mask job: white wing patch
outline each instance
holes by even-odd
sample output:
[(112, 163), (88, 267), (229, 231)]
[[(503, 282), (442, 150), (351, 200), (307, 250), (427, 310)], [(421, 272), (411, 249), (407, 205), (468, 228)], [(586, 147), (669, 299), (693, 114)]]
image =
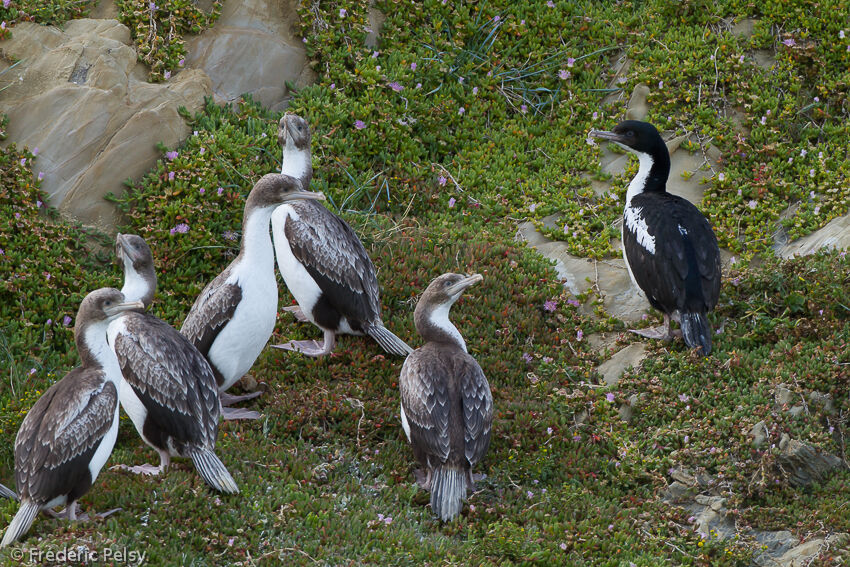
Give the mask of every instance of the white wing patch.
[(678, 225), (678, 230), (682, 236), (687, 236), (688, 234), (688, 232), (686, 228), (680, 225)]
[(655, 254), (655, 237), (649, 234), (646, 222), (642, 216), (642, 208), (627, 206), (624, 213), (624, 224), (636, 237), (639, 244), (647, 250), (650, 254)]

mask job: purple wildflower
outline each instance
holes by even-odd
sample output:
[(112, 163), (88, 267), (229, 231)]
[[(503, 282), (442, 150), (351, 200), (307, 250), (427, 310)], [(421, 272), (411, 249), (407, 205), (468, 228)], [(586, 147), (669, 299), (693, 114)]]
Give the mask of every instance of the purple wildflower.
[(176, 233), (177, 232), (183, 234), (189, 231), (189, 225), (185, 223), (180, 223), (175, 226)]
[(563, 542), (559, 544), (560, 549), (564, 551), (568, 550), (567, 549), (567, 544)]
[(171, 75), (171, 71), (170, 70), (166, 70), (164, 74), (164, 79), (170, 79)]
[(529, 354), (530, 353), (524, 352), (522, 356), (522, 358), (525, 362), (529, 363), (533, 361), (533, 357)]
[(185, 58), (181, 58), (178, 62), (178, 66), (183, 67), (185, 64)]
[(606, 394), (606, 400), (609, 402), (613, 403), (615, 400), (615, 395), (612, 393), (610, 392)]
[(417, 89), (421, 89), (422, 85), (422, 83), (420, 82), (416, 84), (415, 88)]
[(461, 106), (458, 111), (458, 113), (459, 115), (463, 115), (465, 112), (465, 108)]
[(171, 151), (166, 152), (166, 158), (172, 161), (177, 158), (179, 154), (177, 151), (173, 150)]
[(33, 156), (37, 156), (39, 152), (39, 148), (37, 147), (35, 147), (32, 151)]
[(473, 95), (477, 95), (479, 90), (477, 86), (475, 87), (473, 87), (472, 92)]
[(233, 241), (237, 239), (237, 234), (229, 230), (227, 230), (223, 232), (223, 237), (227, 240)]
[(30, 377), (36, 373), (36, 369), (35, 368), (31, 368), (29, 372)]
[(678, 399), (683, 402), (687, 402), (689, 400), (689, 396), (688, 395), (683, 393), (678, 395)]
[(577, 333), (576, 337), (578, 341), (581, 341), (583, 337), (583, 332), (580, 328), (577, 332)]
[(37, 178), (39, 181), (43, 180), (44, 176), (44, 172), (39, 172)]
[(53, 320), (52, 319), (48, 319), (46, 322), (46, 326), (47, 324), (48, 326), (53, 324)]
[(721, 171), (718, 175), (718, 180), (722, 182), (723, 181), (725, 180), (725, 174), (722, 172)]
[(223, 187), (218, 187), (217, 190), (217, 195), (220, 196), (222, 195), (224, 191)]
[(27, 165), (26, 164), (26, 158), (22, 158), (20, 161), (20, 165), (23, 166)]
[(72, 321), (72, 319), (70, 316), (66, 315), (63, 318), (62, 324), (65, 326), (69, 326)]
[(372, 56), (372, 58), (377, 58), (379, 55), (379, 51), (373, 51)]
[(569, 57), (567, 60), (567, 66), (569, 67), (573, 67), (575, 63), (576, 59), (572, 57)]
[(575, 307), (579, 307), (580, 306), (580, 302), (578, 300), (574, 299), (571, 299), (567, 301), (568, 304)]
[(155, 2), (151, 1), (149, 4), (149, 8), (152, 12), (157, 10), (157, 6), (156, 6)]
[(598, 116), (598, 112), (593, 112), (592, 116), (592, 120), (597, 120)]
[(331, 83), (329, 86), (330, 91), (331, 90), (335, 90), (336, 86), (335, 83)]
[(553, 300), (546, 300), (544, 303), (543, 307), (545, 311), (550, 312), (554, 312), (557, 308), (557, 302)]
[[(840, 39), (844, 39), (845, 37), (845, 32), (844, 30), (840, 30), (839, 33), (839, 37)], [(4, 4), (5, 6), (5, 1)]]
[(390, 84), (388, 85), (393, 91), (398, 92), (402, 91), (405, 88), (397, 82), (393, 81), (395, 82), (388, 83)]
[(204, 189), (203, 187), (199, 189), (199, 194), (204, 195), (205, 193), (205, 187)]
[(520, 110), (523, 114), (527, 113), (528, 109), (527, 105), (523, 104), (520, 106)]
[(348, 11), (344, 8), (340, 8), (339, 11), (339, 17), (342, 18), (346, 16), (347, 12)]
[(526, 495), (528, 499), (532, 499), (534, 495), (534, 494), (532, 491), (528, 490), (526, 494)]
[(494, 22), (499, 22), (501, 19), (502, 18), (498, 15), (495, 15), (493, 19)]
[(440, 175), (437, 180), (439, 185), (441, 186), (445, 186), (446, 185), (447, 179), (445, 176), (441, 175)]
[(417, 64), (416, 62), (412, 62), (410, 65), (410, 67), (411, 71), (415, 71), (417, 68)]
[(41, 208), (43, 204), (43, 202), (39, 200), (37, 200), (36, 203), (37, 208)]
[(361, 130), (365, 128), (366, 128), (366, 123), (361, 120), (356, 120), (354, 125), (357, 130)]
[(571, 72), (565, 69), (561, 69), (558, 74), (559, 78), (563, 80), (568, 80), (571, 76)]
[(169, 181), (173, 181), (175, 178), (175, 173), (174, 171), (170, 171), (168, 174), (168, 179)]
[(757, 208), (757, 202), (754, 200), (750, 200), (747, 204), (748, 207), (753, 210)]
[(796, 41), (792, 38), (785, 39), (782, 43), (788, 47), (792, 47), (796, 45)]
[[(200, 155), (203, 155), (205, 152), (205, 147), (200, 147), (199, 152)], [(266, 135), (264, 132), (262, 137), (266, 137)]]
[(550, 8), (554, 8), (555, 6), (553, 0), (548, 0), (547, 2), (547, 6)]
[(3, 0), (3, 6), (4, 8), (8, 8), (10, 6), (11, 0)]
[(450, 208), (454, 208), (454, 207), (456, 203), (456, 199), (453, 197), (451, 197), (448, 202), (449, 209)]

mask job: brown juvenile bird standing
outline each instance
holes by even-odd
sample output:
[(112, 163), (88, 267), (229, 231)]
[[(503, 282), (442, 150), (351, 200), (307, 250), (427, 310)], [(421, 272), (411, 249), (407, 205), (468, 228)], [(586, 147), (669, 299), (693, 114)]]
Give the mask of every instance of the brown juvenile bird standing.
[(468, 287), (482, 280), (479, 274), (468, 276), (450, 273), (438, 277), (430, 284), (418, 302), (414, 313), (416, 329), (426, 343), (411, 353), (405, 361), (400, 374), (401, 408), (402, 425), (416, 457), (425, 471), (417, 474), (419, 484), (431, 493), (430, 500), (433, 512), (443, 521), (450, 521), (460, 513), (468, 489), (474, 489), (472, 468), (481, 461), (489, 446), (493, 414), (493, 400), (488, 382), (476, 360), (468, 354), (464, 339), (449, 319), (449, 309)]

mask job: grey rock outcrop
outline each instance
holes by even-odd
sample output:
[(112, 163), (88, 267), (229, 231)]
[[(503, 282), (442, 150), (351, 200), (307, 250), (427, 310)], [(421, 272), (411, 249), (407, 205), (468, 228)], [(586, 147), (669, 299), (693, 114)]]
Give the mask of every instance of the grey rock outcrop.
[(118, 211), (103, 197), (108, 193), (121, 193), (127, 178), (138, 178), (151, 168), (159, 156), (155, 144), (175, 145), (189, 134), (189, 128), (177, 112), (182, 105), (192, 112), (201, 108), (205, 96), (211, 94), (209, 80), (202, 71), (186, 70), (162, 85), (146, 82), (147, 71), (137, 60), (127, 27), (114, 20), (81, 19), (68, 22), (64, 29), (24, 22), (15, 26), (12, 38), (3, 43), (2, 48), (7, 55), (22, 60), (6, 77), (12, 81), (0, 93), (0, 111), (9, 115), (8, 140), (39, 150), (34, 170), (43, 173), (42, 189), (48, 194), (51, 204), (67, 215), (82, 222), (109, 230), (116, 224)]
[(216, 102), (231, 102), (246, 93), (272, 110), (285, 109), (289, 94), (288, 82), (300, 87), (314, 82), (315, 76), (309, 66), (302, 40), (292, 28), (297, 20), (296, 0), (230, 0), (224, 4), (221, 16), (212, 28), (186, 40), (186, 66), (204, 70), (210, 78)]

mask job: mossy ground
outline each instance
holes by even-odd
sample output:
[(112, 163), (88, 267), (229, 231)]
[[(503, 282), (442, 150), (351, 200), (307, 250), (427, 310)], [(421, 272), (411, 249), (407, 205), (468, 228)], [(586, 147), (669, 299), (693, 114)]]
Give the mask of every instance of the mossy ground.
[[(77, 545), (146, 550), (149, 565), (564, 564), (615, 565), (748, 565), (758, 546), (745, 537), (726, 542), (696, 534), (687, 512), (660, 502), (673, 468), (686, 467), (717, 479), (738, 528), (788, 529), (802, 539), (850, 529), (850, 474), (841, 470), (825, 483), (805, 490), (791, 488), (774, 464), (783, 432), (844, 458), (850, 357), (850, 260), (838, 251), (783, 263), (770, 258), (769, 245), (782, 210), (797, 202), (799, 214), (787, 222), (793, 237), (811, 231), (848, 210), (847, 44), (848, 3), (835, 1), (811, 10), (806, 3), (681, 2), (383, 3), (382, 44), (374, 51), (361, 47), (367, 24), (366, 1), (304, 6), (301, 21), (320, 82), (298, 93), (291, 107), (314, 125), (315, 187), (356, 228), (379, 270), (386, 325), (416, 345), (412, 314), (416, 297), (433, 277), (446, 271), (479, 272), (486, 278), (455, 306), (452, 316), (490, 380), (497, 410), (491, 448), (482, 468), (488, 474), (457, 523), (442, 526), (431, 517), (426, 495), (412, 484), (413, 459), (398, 422), (398, 360), (364, 338), (342, 337), (333, 356), (316, 361), (267, 349), (251, 372), (270, 389), (256, 404), (261, 422), (222, 424), (218, 450), (243, 492), (229, 498), (210, 493), (188, 463), (180, 462), (161, 480), (104, 471), (82, 505), (92, 509), (124, 508), (106, 521), (73, 526), (39, 517), (24, 545), (47, 550)], [(715, 353), (703, 360), (677, 344), (652, 343), (642, 370), (627, 372), (615, 388), (599, 388), (589, 334), (624, 329), (622, 322), (583, 318), (546, 261), (514, 239), (517, 220), (562, 212), (571, 230), (557, 232), (580, 255), (606, 257), (628, 174), (613, 181), (614, 194), (595, 199), (585, 175), (598, 175), (597, 150), (584, 143), (588, 129), (613, 125), (624, 106), (600, 107), (602, 96), (643, 82), (652, 86), (650, 120), (669, 130), (695, 132), (723, 151), (725, 173), (696, 172), (712, 180), (703, 206), (725, 247), (756, 263), (727, 273), (715, 315)], [(44, 208), (32, 167), (36, 154), (9, 146), (0, 159), (0, 217), (11, 230), (0, 233), (2, 356), (8, 365), (0, 391), (0, 482), (12, 485), (12, 440), (24, 414), (41, 392), (76, 363), (70, 321), (83, 294), (99, 286), (121, 284), (106, 238), (64, 222)], [(190, 120), (196, 132), (117, 201), (128, 219), (122, 229), (143, 235), (154, 249), (161, 286), (152, 312), (178, 326), (199, 290), (236, 255), (244, 196), (259, 176), (280, 166), (275, 116), (246, 101), (228, 110), (211, 105)], [(801, 396), (813, 391), (831, 395), (834, 411), (812, 404), (796, 419), (775, 405), (773, 392), (781, 382)], [(110, 463), (138, 464), (155, 458), (125, 419)], [(282, 314), (272, 340), (316, 337), (317, 331)], [(609, 57), (625, 54), (632, 62), (623, 82), (611, 84)], [(755, 449), (746, 433), (760, 420), (768, 426), (768, 443)], [(758, 18), (751, 39), (731, 34), (731, 21)], [(621, 421), (617, 410), (635, 393), (642, 401), (631, 422)], [(822, 565), (847, 561), (846, 551), (831, 549), (818, 558)], [(773, 70), (754, 64), (757, 50), (776, 52)], [(18, 505), (0, 501), (0, 525), (8, 524)], [(282, 285), (282, 306), (292, 301)], [(618, 346), (635, 340), (623, 333)]]

